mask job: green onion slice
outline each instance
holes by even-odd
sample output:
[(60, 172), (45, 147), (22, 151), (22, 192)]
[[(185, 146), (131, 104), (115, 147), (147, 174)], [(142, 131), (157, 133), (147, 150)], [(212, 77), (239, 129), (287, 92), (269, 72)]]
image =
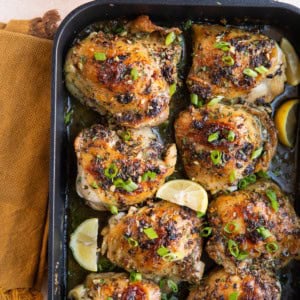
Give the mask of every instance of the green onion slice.
[(266, 192), (266, 194), (271, 203), (271, 207), (273, 208), (275, 212), (277, 212), (279, 208), (279, 204), (277, 200), (277, 196), (274, 190), (270, 189), (267, 189)]
[(244, 251), (241, 251), (237, 257), (237, 260), (243, 260), (247, 258), (248, 256), (248, 252)]
[(174, 83), (170, 85), (169, 90), (169, 95), (172, 96), (173, 96), (173, 95), (176, 91), (176, 83)]
[(232, 170), (230, 173), (229, 178), (230, 183), (231, 183), (235, 182), (236, 178), (236, 170)]
[(168, 287), (175, 293), (179, 292), (178, 291), (178, 286), (173, 280), (169, 279), (168, 278), (167, 283)]
[(110, 207), (110, 212), (114, 215), (118, 214), (118, 208), (116, 206), (112, 205)]
[(267, 251), (270, 253), (275, 253), (279, 248), (278, 244), (275, 242), (270, 242), (272, 243), (267, 243), (266, 246)]
[(145, 172), (142, 176), (142, 181), (154, 180), (156, 178), (157, 174), (155, 172), (151, 171), (149, 171)]
[(253, 152), (251, 156), (252, 161), (253, 160), (261, 156), (261, 155), (263, 151), (263, 147), (261, 147), (259, 148), (254, 151)]
[(94, 54), (94, 58), (98, 61), (105, 61), (106, 59), (106, 54), (101, 52), (95, 52)]
[(190, 93), (190, 100), (193, 105), (198, 106), (198, 104), (199, 98), (197, 94), (192, 93), (191, 95)]
[(229, 295), (229, 299), (227, 300), (238, 300), (238, 292), (233, 292)]
[(137, 243), (139, 242), (134, 239), (130, 237), (130, 238), (127, 239), (127, 240), (130, 245), (130, 246), (135, 247), (136, 247), (140, 244)]
[(237, 258), (239, 254), (239, 248), (237, 243), (233, 240), (229, 239), (228, 242), (228, 249), (232, 256), (235, 256), (233, 257)]
[(129, 179), (126, 181), (120, 178), (119, 178), (115, 180), (114, 179), (113, 183), (117, 188), (121, 188), (127, 191), (128, 192), (132, 192), (138, 188), (138, 185), (130, 179)]
[(255, 71), (260, 74), (264, 74), (268, 72), (268, 69), (265, 67), (261, 65), (261, 66), (255, 68)]
[(170, 253), (166, 254), (163, 256), (162, 257), (163, 260), (166, 261), (170, 262), (175, 260), (179, 257), (174, 253)]
[(260, 235), (261, 235), (263, 239), (267, 239), (268, 237), (272, 236), (271, 232), (269, 230), (262, 226), (260, 226), (256, 229), (257, 231)]
[(116, 176), (117, 176), (117, 175), (119, 171), (116, 165), (116, 164), (113, 163), (108, 166), (110, 167), (108, 167), (104, 170), (104, 174), (107, 178), (112, 179)]
[(213, 150), (212, 152), (211, 150), (210, 157), (214, 165), (217, 165), (222, 163), (222, 152), (221, 152), (218, 150)]
[(209, 101), (207, 105), (210, 106), (212, 106), (220, 102), (224, 97), (225, 96), (218, 96), (214, 98)]
[(268, 179), (269, 177), (268, 173), (264, 171), (260, 170), (260, 171), (256, 173), (259, 178), (263, 178)]
[(223, 55), (222, 60), (224, 63), (225, 64), (229, 66), (233, 66), (234, 64), (234, 59), (230, 56), (224, 56)]
[(205, 216), (205, 213), (200, 211), (198, 211), (197, 214), (198, 219), (199, 218), (203, 218), (201, 217)]
[(204, 227), (200, 232), (200, 236), (202, 237), (206, 237), (210, 236), (212, 232), (212, 228), (210, 227)]
[(231, 142), (234, 141), (235, 137), (235, 135), (234, 131), (230, 130), (229, 131), (227, 136), (227, 140)]
[(130, 73), (131, 77), (133, 80), (137, 80), (139, 76), (138, 70), (136, 68), (132, 68)]
[(99, 186), (98, 185), (96, 182), (93, 182), (89, 185), (94, 189), (98, 189)]
[(170, 32), (166, 37), (165, 41), (165, 45), (168, 46), (174, 42), (176, 38), (176, 34), (174, 32)]
[(163, 246), (161, 248), (160, 246), (157, 250), (157, 254), (162, 257), (166, 255), (170, 252), (169, 249)]
[(129, 141), (131, 139), (131, 135), (129, 131), (123, 131), (120, 135), (123, 140), (125, 141)]
[(239, 224), (233, 221), (228, 223), (224, 226), (224, 231), (227, 233), (232, 233), (236, 232), (239, 228)]
[(243, 74), (244, 74), (250, 77), (254, 78), (258, 76), (257, 72), (256, 72), (253, 70), (249, 68), (247, 68), (243, 70)]
[(220, 42), (216, 42), (214, 45), (214, 48), (219, 49), (225, 52), (230, 50), (230, 44), (229, 42), (221, 41)]
[(130, 275), (130, 281), (132, 282), (141, 281), (142, 279), (142, 274), (137, 272), (131, 272)]
[(155, 230), (151, 227), (147, 228), (144, 228), (143, 231), (147, 236), (148, 238), (152, 240), (158, 238), (158, 235)]
[(209, 135), (208, 138), (208, 142), (212, 142), (217, 140), (219, 137), (219, 132), (217, 132), (219, 131), (215, 132)]
[(252, 174), (240, 180), (238, 184), (238, 188), (241, 189), (245, 189), (249, 184), (257, 182), (256, 181), (256, 175), (254, 174)]

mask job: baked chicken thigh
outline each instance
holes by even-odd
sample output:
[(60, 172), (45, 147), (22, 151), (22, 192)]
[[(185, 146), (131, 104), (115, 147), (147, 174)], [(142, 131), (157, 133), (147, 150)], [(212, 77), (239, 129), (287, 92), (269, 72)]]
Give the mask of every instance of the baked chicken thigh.
[(279, 268), (287, 264), (292, 258), (299, 258), (300, 252), (300, 222), (289, 200), (283, 193), (278, 186), (270, 181), (262, 180), (242, 190), (226, 195), (221, 195), (211, 202), (208, 211), (208, 220), (212, 229), (212, 235), (207, 244), (206, 249), (211, 258), (219, 264), (223, 265), (226, 271), (232, 273), (236, 273), (236, 270), (245, 271), (261, 267), (270, 269)]
[(192, 289), (187, 300), (210, 300), (215, 299), (230, 300), (234, 299), (243, 300), (264, 300), (268, 299), (273, 300), (280, 300), (281, 288), (280, 283), (273, 274), (262, 270), (248, 273), (231, 275), (227, 273), (222, 269), (218, 269), (211, 272), (199, 285)]
[(65, 72), (66, 86), (73, 96), (100, 113), (110, 115), (119, 125), (131, 127), (152, 126), (160, 124), (168, 118), (169, 110), (169, 103), (176, 86), (177, 78), (177, 67), (181, 54), (181, 47), (176, 37), (181, 31), (177, 28), (164, 28), (153, 24), (147, 16), (140, 16), (135, 20), (127, 23), (121, 32), (116, 33), (103, 31), (93, 32), (86, 38), (76, 43), (68, 52), (65, 64)]
[(161, 295), (159, 286), (148, 280), (134, 281), (130, 281), (129, 276), (125, 273), (93, 273), (87, 276), (85, 283), (76, 287), (69, 292), (68, 298), (72, 300), (106, 300), (110, 299), (117, 300), (161, 300)]
[(182, 156), (185, 170), (189, 178), (198, 182), (206, 189), (214, 193), (221, 190), (234, 188), (240, 179), (261, 170), (266, 171), (276, 150), (277, 142), (276, 130), (271, 120), (265, 111), (258, 108), (254, 108), (244, 105), (234, 105), (230, 106), (222, 104), (217, 104), (211, 105), (209, 104), (199, 108), (189, 107), (189, 109), (181, 113), (175, 123), (175, 130), (176, 142)]
[(162, 278), (167, 277), (175, 281), (184, 280), (192, 283), (196, 283), (201, 279), (204, 269), (204, 264), (200, 261), (202, 250), (202, 239), (199, 234), (201, 225), (201, 221), (197, 216), (195, 212), (187, 208), (165, 201), (163, 201), (140, 208), (142, 209), (131, 208), (127, 214), (121, 213), (111, 218), (107, 227), (103, 229), (102, 234), (104, 236), (103, 243), (101, 248), (102, 254), (106, 253), (109, 260), (128, 271), (137, 271), (143, 274), (143, 278), (148, 278), (156, 281)]
[(75, 140), (75, 149), (77, 157), (78, 172), (77, 181), (77, 193), (86, 200), (88, 205), (97, 210), (109, 210), (113, 205), (119, 209), (123, 209), (131, 205), (139, 203), (153, 196), (160, 185), (164, 183), (166, 177), (173, 173), (177, 157), (175, 144), (165, 146), (160, 143), (150, 128), (134, 129), (128, 129), (120, 128), (115, 130), (107, 128), (101, 125), (95, 125), (90, 128), (83, 130)]
[(249, 102), (271, 102), (275, 97), (283, 92), (286, 78), (285, 73), (286, 64), (284, 54), (275, 41), (264, 35), (247, 31), (232, 27), (227, 27), (216, 25), (193, 25), (194, 36), (193, 57), (193, 63), (187, 79), (187, 83), (191, 92), (196, 94), (204, 100), (208, 100), (221, 95), (230, 100), (241, 98)]

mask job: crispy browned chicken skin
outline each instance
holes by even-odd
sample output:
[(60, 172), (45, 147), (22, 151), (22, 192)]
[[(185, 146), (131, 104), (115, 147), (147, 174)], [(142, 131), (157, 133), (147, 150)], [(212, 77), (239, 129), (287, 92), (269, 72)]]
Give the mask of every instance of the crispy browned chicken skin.
[(161, 300), (161, 295), (159, 286), (148, 280), (145, 280), (132, 282), (129, 280), (129, 276), (125, 273), (93, 273), (88, 275), (85, 281), (85, 283), (76, 287), (69, 292), (68, 298), (74, 300), (105, 300), (109, 299), (120, 300)]
[(204, 186), (204, 188), (214, 193), (218, 191), (235, 187), (240, 179), (253, 173), (261, 170), (266, 171), (276, 150), (277, 142), (276, 130), (273, 123), (264, 110), (243, 105), (234, 105), (230, 106), (221, 104), (209, 105), (209, 104), (199, 108), (189, 107), (189, 109), (181, 113), (175, 123), (175, 130), (176, 142), (182, 156), (185, 170), (189, 178), (198, 182)]
[(75, 149), (77, 157), (78, 172), (77, 181), (77, 191), (80, 196), (87, 200), (87, 204), (97, 210), (108, 210), (113, 206), (122, 209), (141, 202), (153, 196), (160, 185), (164, 183), (166, 177), (173, 173), (177, 156), (175, 144), (165, 146), (159, 142), (156, 136), (150, 128), (132, 129), (116, 128), (115, 130), (107, 128), (101, 125), (95, 125), (90, 128), (83, 130), (75, 140)]
[(207, 244), (206, 249), (211, 258), (219, 264), (223, 265), (226, 271), (234, 274), (238, 268), (239, 271), (246, 271), (250, 269), (265, 268), (278, 268), (283, 266), (288, 263), (291, 259), (299, 257), (300, 245), (300, 222), (289, 200), (280, 189), (277, 185), (270, 181), (264, 180), (249, 186), (244, 190), (237, 191), (227, 195), (221, 195), (211, 202), (208, 211), (208, 220), (212, 229), (212, 235)]
[(141, 16), (125, 25), (125, 30), (118, 34), (108, 33), (101, 31), (92, 33), (86, 38), (74, 45), (68, 52), (65, 64), (65, 75), (67, 87), (71, 94), (100, 113), (110, 115), (121, 125), (131, 127), (152, 126), (160, 124), (168, 118), (169, 111), (170, 93), (170, 86), (177, 83), (177, 66), (181, 53), (181, 47), (176, 39), (172, 44), (166, 45), (165, 40), (168, 33), (172, 32), (176, 34), (180, 33), (179, 28), (164, 28), (154, 25), (147, 16)]
[(213, 270), (198, 286), (193, 288), (187, 300), (209, 300), (216, 299), (229, 300), (233, 299), (244, 300), (280, 300), (281, 288), (280, 283), (272, 273), (261, 270), (246, 274), (239, 274), (231, 275), (225, 272), (224, 269)]
[(222, 95), (231, 100), (241, 98), (249, 102), (270, 102), (278, 95), (282, 93), (284, 89), (285, 75), (285, 58), (283, 53), (275, 41), (264, 35), (251, 32), (232, 27), (227, 27), (216, 25), (193, 25), (194, 36), (193, 63), (187, 79), (187, 83), (191, 92), (197, 94), (204, 100), (208, 100), (217, 96)]
[(200, 261), (202, 250), (202, 239), (199, 234), (201, 225), (201, 221), (193, 210), (164, 201), (137, 209), (133, 208), (129, 210), (128, 214), (121, 213), (109, 220), (109, 225), (104, 229), (102, 233), (104, 237), (102, 247), (102, 254), (106, 253), (109, 260), (128, 271), (137, 271), (143, 274), (143, 277), (155, 280), (165, 277), (171, 278), (176, 281), (182, 280), (194, 283), (198, 282), (202, 276), (204, 268), (204, 264)]

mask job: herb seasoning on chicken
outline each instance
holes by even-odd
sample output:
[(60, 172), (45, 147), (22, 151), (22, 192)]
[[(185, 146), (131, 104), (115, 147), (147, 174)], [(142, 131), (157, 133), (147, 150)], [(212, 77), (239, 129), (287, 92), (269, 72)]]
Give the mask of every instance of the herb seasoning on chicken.
[[(181, 54), (181, 47), (176, 37), (181, 31), (177, 28), (165, 28), (154, 25), (147, 16), (141, 16), (134, 20), (125, 24), (123, 32), (115, 33), (103, 31), (93, 32), (86, 38), (78, 42), (69, 50), (65, 64), (65, 70), (66, 86), (73, 96), (102, 114), (108, 114), (120, 125), (129, 127), (154, 126), (163, 122), (168, 118), (170, 99), (176, 88), (177, 78), (177, 67)], [(170, 41), (169, 34), (175, 38)]]

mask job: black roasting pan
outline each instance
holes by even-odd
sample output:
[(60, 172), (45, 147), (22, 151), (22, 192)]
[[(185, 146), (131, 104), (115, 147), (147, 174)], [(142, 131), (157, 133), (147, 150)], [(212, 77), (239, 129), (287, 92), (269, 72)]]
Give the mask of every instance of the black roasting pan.
[[(52, 68), (52, 103), (51, 126), (51, 151), (50, 174), (50, 194), (49, 201), (50, 213), (49, 262), (49, 286), (48, 295), (49, 299), (65, 299), (69, 288), (67, 281), (68, 277), (68, 227), (70, 219), (68, 188), (68, 180), (70, 172), (69, 162), (72, 155), (67, 137), (68, 133), (64, 121), (64, 116), (68, 95), (64, 83), (63, 66), (66, 53), (77, 34), (90, 24), (98, 21), (123, 17), (132, 18), (141, 14), (147, 14), (155, 21), (160, 21), (172, 23), (175, 19), (177, 23), (189, 19), (205, 21), (226, 19), (229, 24), (242, 21), (248, 24), (267, 24), (278, 28), (278, 32), (289, 39), (296, 48), (300, 50), (300, 9), (291, 5), (265, 0), (217, 0), (149, 0), (145, 1), (139, 0), (100, 0), (88, 3), (79, 7), (70, 13), (63, 21), (59, 28), (54, 42)], [(300, 131), (298, 127), (298, 141), (294, 156), (293, 167), (298, 169), (296, 178), (292, 184), (295, 201), (296, 210), (300, 215), (300, 199), (299, 152), (300, 148), (299, 137)], [(300, 293), (299, 282), (299, 263), (298, 270), (294, 267), (291, 273), (294, 281), (293, 285), (298, 285), (297, 291), (292, 293), (284, 292), (283, 299), (299, 299)], [(299, 89), (295, 87), (288, 96), (299, 97)]]

